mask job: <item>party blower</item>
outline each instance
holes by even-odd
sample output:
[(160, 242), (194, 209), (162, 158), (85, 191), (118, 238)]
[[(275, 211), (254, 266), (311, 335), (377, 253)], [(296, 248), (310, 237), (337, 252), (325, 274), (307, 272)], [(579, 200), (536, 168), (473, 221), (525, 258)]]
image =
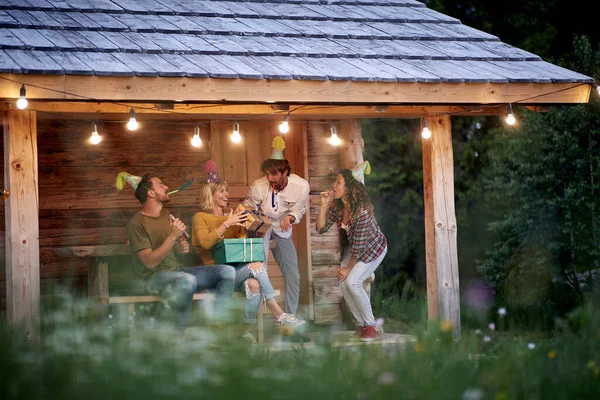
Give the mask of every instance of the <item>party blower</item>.
[[(190, 236), (187, 230), (187, 229), (183, 231), (183, 233), (187, 239), (190, 239)], [(172, 214), (169, 215), (170, 220), (174, 220), (177, 218)]]
[(168, 194), (170, 195), (178, 192), (181, 191), (187, 187), (192, 183), (193, 183), (195, 178), (193, 176), (192, 179), (177, 189), (174, 190), (167, 193)]

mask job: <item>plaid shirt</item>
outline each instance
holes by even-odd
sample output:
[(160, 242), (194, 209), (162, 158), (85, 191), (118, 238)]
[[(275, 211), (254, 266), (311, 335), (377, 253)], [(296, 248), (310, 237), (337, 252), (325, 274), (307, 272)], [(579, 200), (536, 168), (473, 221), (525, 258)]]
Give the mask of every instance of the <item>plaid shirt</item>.
[[(387, 240), (385, 236), (378, 225), (374, 215), (365, 210), (350, 222), (348, 232), (348, 240), (351, 250), (351, 255), (356, 257), (356, 259), (366, 263), (371, 262), (381, 255), (387, 244)], [(342, 210), (336, 212), (330, 207), (327, 212), (325, 225), (317, 232), (321, 234), (329, 230), (332, 224), (336, 221), (338, 230), (342, 230), (341, 226), (343, 214)]]

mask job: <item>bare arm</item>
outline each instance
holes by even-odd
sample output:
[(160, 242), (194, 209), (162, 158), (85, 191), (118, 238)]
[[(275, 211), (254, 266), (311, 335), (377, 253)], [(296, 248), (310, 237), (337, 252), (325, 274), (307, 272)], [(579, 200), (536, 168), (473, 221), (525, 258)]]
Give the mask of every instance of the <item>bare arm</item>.
[(326, 220), (327, 212), (329, 204), (332, 194), (330, 190), (321, 193), (321, 205), (320, 209), (319, 214), (316, 221), (316, 229), (321, 231), (326, 224)]

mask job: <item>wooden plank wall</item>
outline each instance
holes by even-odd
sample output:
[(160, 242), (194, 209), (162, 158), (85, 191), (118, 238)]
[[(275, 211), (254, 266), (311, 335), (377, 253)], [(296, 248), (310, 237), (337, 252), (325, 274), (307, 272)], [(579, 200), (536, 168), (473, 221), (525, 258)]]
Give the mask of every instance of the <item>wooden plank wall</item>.
[[(204, 146), (194, 149), (190, 143), (194, 126), (170, 123), (146, 123), (142, 120), (137, 131), (131, 132), (126, 129), (123, 122), (108, 122), (96, 123), (103, 140), (98, 146), (90, 145), (91, 121), (60, 119), (42, 119), (38, 116), (40, 262), (41, 294), (54, 294), (60, 287), (81, 294), (87, 293), (87, 263), (85, 259), (77, 260), (57, 259), (52, 252), (52, 248), (66, 246), (126, 243), (127, 238), (125, 228), (127, 221), (140, 207), (130, 188), (120, 191), (114, 188), (113, 183), (118, 171), (126, 171), (139, 176), (151, 171), (157, 173), (170, 188), (175, 188), (195, 176), (195, 182), (185, 190), (172, 196), (169, 208), (190, 225), (192, 216), (196, 212), (201, 183), (205, 182), (204, 163), (212, 157), (217, 163), (221, 175), (230, 185), (231, 205), (234, 209), (246, 195), (249, 183), (260, 176), (260, 162), (270, 154), (272, 137), (278, 135), (276, 122), (240, 122), (240, 128), (243, 139), (237, 147), (229, 139), (232, 122), (198, 121)], [(4, 246), (0, 246), (0, 292), (4, 308), (6, 283)], [(283, 279), (275, 263), (268, 269), (274, 287), (284, 292)], [(293, 140), (294, 131), (301, 135), (303, 122), (296, 122), (286, 137), (286, 142)], [(4, 244), (4, 223), (0, 229), (0, 239)], [(4, 207), (0, 207), (0, 218), (4, 219)], [(1, 177), (0, 188), (5, 185)]]
[[(336, 323), (342, 321), (342, 312), (341, 303), (342, 297), (337, 278), (337, 270), (339, 266), (340, 256), (338, 246), (338, 232), (335, 224), (327, 233), (320, 235), (316, 233), (316, 221), (320, 207), (320, 195), (310, 195), (310, 228), (311, 236), (313, 293), (315, 312), (315, 323), (320, 324)], [(309, 181), (312, 191), (321, 191), (330, 189), (340, 168), (340, 148), (330, 145), (328, 141), (330, 134), (330, 124), (316, 121), (307, 123), (309, 166)]]

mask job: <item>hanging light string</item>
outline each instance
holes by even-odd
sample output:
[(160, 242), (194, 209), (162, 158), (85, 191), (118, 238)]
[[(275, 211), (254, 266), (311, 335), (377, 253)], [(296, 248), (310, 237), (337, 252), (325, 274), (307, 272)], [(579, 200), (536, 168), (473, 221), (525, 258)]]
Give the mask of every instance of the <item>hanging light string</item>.
[[(130, 109), (130, 118), (127, 126), (129, 130), (134, 131), (139, 127), (139, 123), (137, 122), (135, 109), (142, 110), (146, 110), (159, 111), (160, 113), (182, 115), (189, 116), (189, 113), (172, 110), (168, 110), (160, 109), (157, 105), (153, 107), (133, 106), (130, 104), (109, 100), (101, 100), (87, 96), (72, 93), (65, 91), (43, 87), (38, 85), (26, 83), (1, 76), (0, 79), (14, 83), (21, 84), (20, 93), (20, 97), (17, 101), (17, 107), (24, 110), (28, 104), (26, 97), (26, 85), (40, 89), (86, 100), (96, 102), (102, 102), (126, 107)], [(580, 83), (573, 86), (525, 98), (508, 104), (508, 111), (506, 119), (507, 124), (512, 125), (516, 122), (512, 110), (512, 104), (523, 103), (533, 99), (576, 88), (585, 85), (589, 85), (589, 83)], [(462, 114), (484, 109), (484, 107), (480, 105), (470, 109), (451, 112), (438, 113), (420, 117), (423, 122), (423, 127), (422, 136), (427, 139), (431, 137), (431, 132), (427, 126), (426, 118), (432, 118), (449, 115)], [(289, 117), (292, 112), (302, 108), (309, 107), (309, 105), (303, 105), (288, 111), (284, 120), (279, 126), (280, 132), (285, 133), (289, 132)], [(230, 139), (236, 143), (241, 142), (241, 135), (239, 129), (239, 119), (235, 119), (232, 134)], [(334, 122), (332, 120), (331, 125), (331, 136), (329, 140), (330, 144), (338, 146), (341, 141), (338, 136)], [(280, 114), (278, 111), (249, 116), (244, 120), (255, 120), (260, 117), (269, 116)], [(216, 105), (200, 105), (188, 108), (190, 109), (222, 107), (218, 104)], [(100, 138), (96, 129), (92, 129), (92, 136), (90, 140), (92, 143)], [(199, 132), (194, 131), (194, 143), (201, 143), (199, 136)], [(488, 108), (505, 107), (505, 104), (484, 106)], [(329, 107), (330, 108), (335, 108), (340, 106), (311, 106), (320, 109)], [(597, 89), (600, 96), (600, 86), (594, 82), (592, 86)], [(198, 125), (197, 121), (178, 124), (193, 124)], [(38, 111), (47, 113), (60, 115), (60, 113), (54, 113), (43, 111)], [(166, 121), (161, 121), (162, 125)], [(94, 121), (92, 126), (95, 127)]]

